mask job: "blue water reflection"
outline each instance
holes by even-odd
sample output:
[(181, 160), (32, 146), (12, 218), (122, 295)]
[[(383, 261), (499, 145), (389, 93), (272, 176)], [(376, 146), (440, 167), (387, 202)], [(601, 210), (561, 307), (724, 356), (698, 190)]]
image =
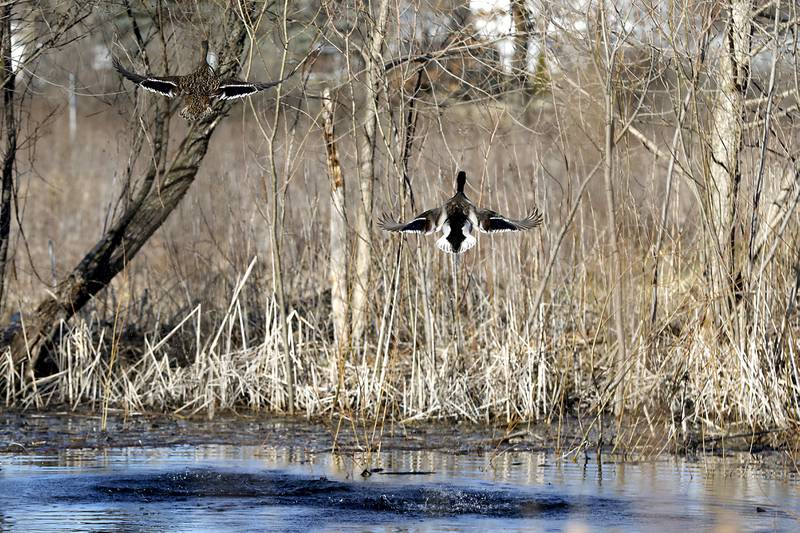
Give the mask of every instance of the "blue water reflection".
[[(66, 450), (54, 455), (0, 455), (0, 531), (13, 531), (414, 531), (789, 531), (800, 530), (800, 494), (794, 477), (747, 466), (738, 459), (710, 459), (698, 463), (675, 457), (643, 462), (612, 462), (558, 460), (545, 452), (455, 455), (436, 451), (392, 451), (366, 455), (342, 456), (295, 447), (208, 445), (161, 448), (125, 448), (98, 450)], [(366, 467), (375, 471), (371, 476), (361, 476)]]

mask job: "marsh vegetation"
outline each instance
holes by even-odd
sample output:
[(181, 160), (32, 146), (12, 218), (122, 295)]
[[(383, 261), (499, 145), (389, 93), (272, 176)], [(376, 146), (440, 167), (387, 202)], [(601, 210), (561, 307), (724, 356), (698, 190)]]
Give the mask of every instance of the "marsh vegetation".
[[(633, 425), (636, 433), (681, 443), (697, 432), (716, 435), (784, 431), (800, 422), (798, 287), (800, 283), (800, 171), (794, 119), (797, 115), (797, 6), (794, 2), (702, 1), (661, 2), (413, 1), (171, 2), (22, 0), (0, 6), (4, 86), (0, 262), (5, 349), (0, 357), (0, 398), (6, 407), (84, 406), (208, 415), (232, 409), (399, 421), (448, 420), (558, 423), (574, 416), (589, 428), (610, 414)], [(519, 235), (483, 236), (457, 267), (424, 236), (402, 238), (380, 232), (375, 222), (383, 212), (401, 220), (450, 196), (457, 170), (467, 170), (469, 197), (511, 216), (522, 217), (536, 205), (544, 214), (544, 228)], [(302, 62), (297, 74), (277, 88), (234, 103), (217, 103), (208, 117), (187, 122), (177, 116), (181, 103), (131, 87), (111, 67), (112, 56), (141, 71), (184, 74), (205, 37), (221, 72), (249, 79), (277, 80)]]

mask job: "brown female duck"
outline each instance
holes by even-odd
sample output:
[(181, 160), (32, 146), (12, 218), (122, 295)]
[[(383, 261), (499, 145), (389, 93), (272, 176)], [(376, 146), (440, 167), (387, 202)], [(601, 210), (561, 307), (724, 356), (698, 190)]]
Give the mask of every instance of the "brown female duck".
[(292, 71), (287, 77), (280, 80), (264, 83), (221, 78), (207, 61), (208, 47), (208, 41), (202, 41), (201, 46), (201, 52), (197, 68), (191, 73), (181, 76), (164, 76), (142, 75), (129, 71), (122, 67), (117, 58), (113, 58), (113, 64), (116, 70), (124, 77), (146, 90), (169, 97), (183, 97), (184, 105), (180, 111), (180, 115), (187, 120), (195, 120), (203, 118), (211, 113), (211, 106), (215, 101), (242, 98), (277, 85), (284, 81), (296, 71)]

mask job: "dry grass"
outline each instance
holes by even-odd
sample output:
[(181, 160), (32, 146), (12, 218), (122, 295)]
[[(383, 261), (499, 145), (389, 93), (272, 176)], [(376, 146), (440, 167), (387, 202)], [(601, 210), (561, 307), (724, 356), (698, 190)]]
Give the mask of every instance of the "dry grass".
[[(321, 132), (313, 119), (318, 110), (307, 101), (295, 141), (303, 138), (302, 150), (290, 151), (288, 130), (281, 131), (279, 157), (288, 158), (283, 249), (291, 346), (283, 347), (273, 291), (265, 191), (265, 144), (253, 121), (250, 108), (239, 104), (217, 133), (190, 195), (113, 285), (64, 328), (56, 354), (57, 373), (31, 382), (4, 354), (0, 361), (0, 387), (5, 405), (27, 408), (58, 404), (196, 413), (241, 409), (282, 412), (286, 407), (286, 356), (290, 356), (297, 377), (296, 408), (310, 416), (345, 413), (353, 416), (411, 421), (436, 418), (551, 421), (574, 415), (591, 422), (607, 411), (618, 387), (622, 387), (626, 414), (655, 433), (664, 419), (676, 439), (699, 428), (717, 433), (733, 428), (786, 428), (800, 421), (800, 377), (797, 370), (800, 322), (796, 308), (798, 218), (790, 220), (777, 252), (736, 312), (746, 336), (733, 334), (734, 325), (715, 323), (711, 309), (717, 295), (707, 292), (705, 242), (691, 180), (678, 179), (668, 210), (667, 238), (660, 254), (659, 311), (650, 323), (654, 241), (659, 222), (666, 165), (628, 136), (618, 144), (618, 199), (621, 243), (625, 286), (629, 357), (620, 376), (614, 368), (607, 244), (601, 177), (593, 178), (582, 197), (579, 186), (598, 161), (602, 119), (592, 101), (562, 84), (563, 92), (540, 99), (522, 119), (514, 105), (503, 100), (468, 104), (450, 100), (451, 107), (424, 106), (411, 163), (417, 209), (436, 203), (450, 192), (456, 167), (470, 173), (469, 196), (510, 215), (523, 213), (536, 202), (546, 211), (546, 226), (541, 232), (485, 238), (465, 258), (458, 273), (459, 305), (455, 310), (450, 261), (425, 238), (377, 236), (369, 329), (346, 356), (341, 390), (326, 293), (328, 188)], [(88, 104), (80, 119), (81, 145), (68, 145), (61, 114), (40, 142), (51, 148), (35, 156), (37, 173), (22, 184), (25, 245), (19, 233), (11, 300), (23, 311), (42, 296), (51, 278), (47, 241), (54, 242), (57, 279), (64, 276), (96, 239), (120, 190), (113, 178), (127, 163), (129, 111)], [(376, 213), (386, 210), (399, 216), (402, 186), (386, 150), (379, 162)], [(356, 203), (355, 159), (350, 134), (339, 139), (350, 204)], [(757, 147), (745, 150), (741, 197), (745, 205), (752, 195), (751, 175), (759, 162)], [(673, 129), (655, 121), (639, 126), (655, 139), (670, 139)], [(785, 174), (784, 162), (777, 157), (767, 161), (767, 175)], [(536, 297), (554, 254), (554, 269), (540, 301)], [(703, 173), (700, 159), (683, 162), (688, 173)], [(383, 118), (386, 145), (396, 143), (387, 117)], [(699, 151), (698, 132), (686, 131), (687, 143)], [(340, 132), (348, 129), (347, 105), (342, 105)], [(268, 102), (255, 110), (263, 123)], [(562, 245), (556, 240), (565, 223), (568, 227)], [(456, 348), (460, 320), (463, 350)], [(575, 220), (568, 214), (579, 203)], [(174, 125), (176, 139), (184, 125)]]
[[(298, 379), (296, 394), (298, 409), (310, 416), (343, 412), (361, 416), (411, 421), (433, 418), (459, 418), (475, 422), (498, 419), (510, 422), (529, 419), (556, 422), (560, 417), (577, 414), (591, 419), (605, 411), (616, 387), (607, 340), (608, 305), (606, 289), (592, 278), (602, 277), (603, 255), (602, 247), (570, 266), (548, 291), (545, 302), (538, 308), (531, 307), (540, 270), (541, 236), (519, 242), (507, 237), (484, 242), (460, 272), (464, 352), (456, 351), (448, 260), (426, 242), (388, 245), (380, 260), (371, 334), (367, 342), (357, 346), (346, 360), (344, 390), (337, 391), (336, 359), (323, 296), (315, 304), (298, 305), (290, 310), (291, 353)], [(115, 359), (115, 326), (79, 321), (66, 325), (57, 353), (59, 373), (27, 383), (6, 357), (0, 364), (0, 375), (4, 376), (7, 406), (34, 407), (57, 404), (102, 406), (104, 401), (127, 410), (167, 410), (183, 414), (242, 408), (276, 412), (285, 408), (285, 372), (275, 304), (255, 275), (261, 266), (255, 258), (240, 275), (230, 270), (228, 276), (237, 281), (223, 310), (200, 303), (170, 330), (146, 334), (135, 354)], [(745, 354), (726, 342), (709, 326), (703, 309), (708, 305), (696, 292), (703, 276), (678, 262), (678, 250), (668, 250), (662, 292), (667, 311), (662, 330), (647, 340), (639, 330), (627, 366), (625, 397), (630, 415), (650, 421), (669, 415), (676, 435), (701, 426), (713, 431), (743, 423), (747, 427), (785, 426), (797, 420), (796, 344), (787, 343), (786, 364), (778, 366), (770, 343)], [(434, 349), (426, 346), (420, 302), (429, 291)], [(781, 323), (770, 320), (756, 333), (768, 339)], [(638, 289), (634, 286), (630, 294), (646, 294), (647, 268), (643, 266)], [(422, 246), (423, 270), (416, 268), (416, 246)], [(119, 321), (132, 322), (131, 309), (118, 312)]]

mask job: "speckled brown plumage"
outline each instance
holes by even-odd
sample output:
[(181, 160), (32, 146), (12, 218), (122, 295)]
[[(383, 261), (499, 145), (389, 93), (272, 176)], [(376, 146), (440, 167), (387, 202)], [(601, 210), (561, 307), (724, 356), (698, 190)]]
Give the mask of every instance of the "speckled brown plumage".
[(201, 47), (201, 56), (196, 69), (187, 75), (179, 76), (165, 76), (141, 75), (124, 69), (115, 57), (113, 61), (114, 67), (122, 76), (149, 91), (169, 97), (182, 97), (184, 104), (180, 111), (180, 115), (186, 120), (196, 120), (204, 118), (211, 113), (213, 103), (218, 100), (234, 99), (241, 98), (272, 87), (284, 81), (295, 72), (293, 71), (285, 78), (276, 81), (264, 83), (220, 78), (212, 67), (207, 63), (208, 41), (203, 41)]

